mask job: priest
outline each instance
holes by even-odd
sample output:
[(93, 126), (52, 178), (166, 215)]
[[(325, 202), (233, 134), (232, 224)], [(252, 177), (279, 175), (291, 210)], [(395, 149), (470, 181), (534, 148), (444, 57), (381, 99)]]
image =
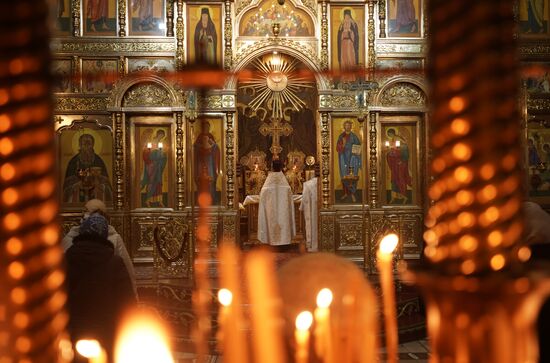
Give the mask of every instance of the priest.
[(296, 234), (294, 210), (291, 188), (287, 181), (285, 176), (282, 171), (282, 162), (279, 160), (274, 160), (272, 166), (273, 171), (269, 173), (265, 182), (260, 192), (260, 198), (258, 214), (258, 238), (261, 243), (268, 244), (274, 246), (289, 245)]

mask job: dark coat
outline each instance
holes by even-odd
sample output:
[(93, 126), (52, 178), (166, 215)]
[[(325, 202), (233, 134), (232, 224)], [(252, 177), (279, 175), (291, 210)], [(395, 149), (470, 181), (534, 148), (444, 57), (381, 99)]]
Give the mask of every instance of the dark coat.
[(68, 305), (70, 315), (69, 328), (73, 341), (83, 338), (95, 338), (105, 347), (108, 353), (112, 353), (113, 343), (115, 336), (117, 325), (124, 310), (136, 302), (130, 278), (122, 259), (114, 254), (114, 249), (112, 243), (106, 239), (88, 235), (79, 235), (73, 239), (73, 246), (66, 251), (67, 271)]

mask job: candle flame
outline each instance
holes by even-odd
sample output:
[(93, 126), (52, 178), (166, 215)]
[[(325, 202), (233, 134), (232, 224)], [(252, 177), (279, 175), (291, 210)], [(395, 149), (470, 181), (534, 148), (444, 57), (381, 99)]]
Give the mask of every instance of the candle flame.
[(151, 362), (164, 363), (174, 363), (167, 343), (168, 341), (167, 336), (163, 328), (156, 318), (150, 315), (142, 313), (134, 313), (124, 324), (116, 342), (115, 355), (115, 361), (118, 363), (147, 363)]
[(163, 148), (163, 143), (161, 142), (158, 143), (158, 148), (161, 149)]
[(77, 352), (84, 357), (89, 359), (94, 358), (98, 358), (101, 353), (101, 347), (98, 341), (94, 339), (81, 339), (76, 342), (75, 347)]
[(306, 331), (310, 328), (313, 321), (313, 317), (310, 311), (303, 311), (297, 315), (295, 323), (296, 329), (302, 331)]
[(379, 247), (381, 252), (387, 254), (391, 254), (397, 246), (399, 239), (397, 235), (393, 233), (392, 233), (383, 237), (383, 238), (380, 243), (380, 247)]
[(147, 148), (150, 149), (152, 148), (152, 143), (150, 142), (147, 143)]
[(218, 291), (218, 300), (220, 303), (222, 305), (227, 307), (227, 306), (231, 305), (233, 297), (232, 292), (229, 290), (225, 288), (223, 288)]
[(327, 288), (322, 288), (319, 292), (316, 299), (317, 305), (320, 308), (328, 308), (330, 305), (332, 301), (333, 297), (331, 290)]

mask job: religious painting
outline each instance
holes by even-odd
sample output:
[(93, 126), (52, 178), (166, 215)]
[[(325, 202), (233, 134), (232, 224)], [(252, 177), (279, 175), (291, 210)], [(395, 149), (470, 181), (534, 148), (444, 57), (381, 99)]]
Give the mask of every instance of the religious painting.
[(129, 35), (160, 36), (164, 36), (166, 32), (165, 15), (165, 0), (128, 0), (128, 5), (130, 21), (129, 28)]
[(527, 183), (529, 192), (529, 198), (542, 204), (550, 204), (550, 129), (544, 127), (544, 123), (528, 128), (527, 136), (526, 159), (526, 164), (528, 168), (528, 179)]
[(71, 83), (72, 75), (72, 63), (71, 59), (54, 59), (51, 65), (51, 69), (53, 77), (53, 91), (57, 93), (62, 93), (71, 92), (71, 88), (72, 82)]
[(239, 36), (251, 36), (260, 37), (273, 36), (273, 23), (279, 24), (279, 35), (287, 37), (315, 36), (315, 30), (313, 22), (310, 16), (304, 11), (295, 7), (291, 2), (287, 2), (281, 7), (276, 0), (265, 0), (255, 7), (247, 11), (241, 19), (239, 27)]
[(134, 208), (167, 208), (172, 207), (173, 199), (173, 192), (172, 185), (170, 181), (173, 180), (173, 164), (172, 159), (173, 149), (171, 124), (166, 124), (171, 122), (170, 117), (152, 116), (134, 116), (131, 120), (134, 125), (134, 153), (135, 157), (134, 188)]
[(388, 12), (388, 31), (387, 33), (389, 37), (421, 37), (421, 29), (422, 9), (423, 7), (422, 0), (387, 0)]
[(332, 128), (333, 162), (333, 180), (335, 204), (355, 204), (364, 202), (362, 194), (364, 183), (364, 178), (366, 163), (364, 150), (365, 150), (362, 127), (355, 117), (335, 117), (331, 118)]
[(70, 35), (71, 23), (71, 9), (70, 0), (49, 0), (51, 25), (53, 35), (57, 36), (64, 35)]
[(207, 4), (187, 4), (187, 43), (188, 63), (195, 64), (202, 64), (217, 65), (221, 64), (222, 56), (222, 44), (223, 40), (222, 33), (222, 10), (221, 5), (209, 3)]
[(549, 2), (548, 0), (519, 0), (519, 32), (522, 36), (531, 37), (547, 37), (550, 33), (550, 28), (548, 24), (550, 11)]
[(117, 18), (117, 4), (116, 0), (84, 0), (84, 35), (97, 36), (116, 36), (117, 24), (116, 20)]
[(167, 57), (165, 58), (127, 58), (127, 73), (140, 72), (149, 72), (158, 73), (175, 72), (175, 63), (174, 58)]
[(550, 64), (542, 62), (531, 62), (527, 63), (524, 63), (522, 67), (522, 75), (524, 84), (528, 93), (532, 95), (537, 95), (548, 96), (550, 93)]
[(101, 128), (97, 124), (85, 121), (75, 122), (72, 127), (60, 129), (58, 140), (60, 167), (61, 200), (63, 205), (67, 207), (80, 207), (89, 200), (97, 198), (109, 203), (113, 201), (113, 186), (112, 182), (113, 158), (113, 140), (111, 131), (106, 128)]
[(331, 60), (332, 70), (340, 75), (335, 77), (341, 82), (350, 83), (357, 81), (359, 77), (355, 73), (360, 67), (364, 66), (365, 42), (365, 10), (363, 6), (348, 6), (336, 5), (331, 7)]
[(405, 73), (409, 74), (416, 73), (421, 74), (421, 72), (424, 72), (424, 60), (420, 58), (397, 59), (393, 58), (378, 58), (376, 61), (376, 69), (377, 77), (384, 78), (388, 78)]
[(84, 59), (82, 62), (82, 89), (84, 93), (108, 93), (111, 89), (118, 76), (118, 60), (114, 59)]
[(222, 165), (224, 164), (222, 160), (223, 140), (223, 118), (202, 117), (194, 124), (193, 157), (193, 179), (196, 195), (201, 186), (207, 185), (207, 189), (212, 198), (212, 205), (220, 205), (221, 201), (223, 181), (222, 174)]
[(381, 143), (381, 153), (382, 157), (380, 161), (381, 166), (382, 193), (383, 195), (381, 199), (384, 205), (418, 205), (418, 195), (419, 190), (418, 177), (417, 122), (382, 122)]

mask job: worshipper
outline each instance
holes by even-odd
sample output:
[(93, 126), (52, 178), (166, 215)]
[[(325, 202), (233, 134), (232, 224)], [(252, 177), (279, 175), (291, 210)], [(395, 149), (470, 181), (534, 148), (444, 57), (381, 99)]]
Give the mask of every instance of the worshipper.
[(105, 349), (108, 356), (112, 356), (114, 340), (117, 328), (117, 324), (125, 310), (135, 304), (136, 300), (131, 281), (122, 259), (114, 254), (114, 245), (107, 239), (109, 227), (106, 218), (100, 214), (94, 213), (82, 221), (79, 229), (79, 233), (73, 240), (73, 245), (66, 251), (67, 275), (68, 307), (70, 318), (68, 327), (73, 343), (81, 339), (96, 339)]
[(317, 202), (318, 198), (317, 183), (318, 178), (315, 177), (303, 183), (303, 187), (302, 200), (300, 205), (300, 209), (304, 214), (306, 237), (306, 246), (308, 251), (312, 252), (318, 250), (318, 231)]
[(261, 243), (268, 244), (272, 246), (290, 245), (292, 238), (296, 235), (294, 209), (291, 188), (282, 171), (282, 162), (279, 160), (274, 160), (272, 164), (272, 172), (269, 172), (266, 180), (260, 192), (260, 197), (258, 215), (258, 238)]
[[(122, 238), (117, 232), (113, 226), (108, 225), (108, 239), (114, 247), (114, 254), (122, 258), (122, 259), (130, 277), (134, 293), (137, 297), (136, 275), (133, 264)], [(83, 220), (94, 214), (100, 214), (108, 220), (106, 205), (100, 199), (91, 199), (85, 205), (86, 212), (84, 213)], [(62, 240), (62, 246), (64, 253), (73, 245), (73, 241), (80, 233), (80, 226), (73, 226)]]

